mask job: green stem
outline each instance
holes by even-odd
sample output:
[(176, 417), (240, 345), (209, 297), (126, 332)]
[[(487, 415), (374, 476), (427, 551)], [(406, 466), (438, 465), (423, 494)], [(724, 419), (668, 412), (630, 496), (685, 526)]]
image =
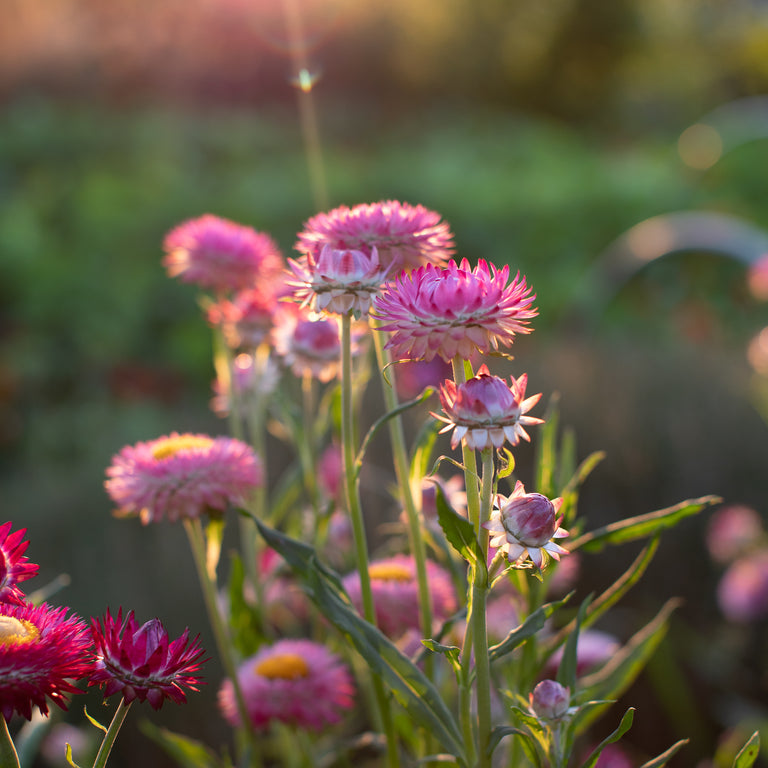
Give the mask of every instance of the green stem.
[[(354, 426), (354, 409), (352, 383), (351, 328), (351, 314), (347, 313), (341, 316), (341, 341), (342, 353), (341, 376), (342, 426), (342, 447), (345, 481), (345, 490), (348, 509), (352, 523), (357, 566), (360, 578), (364, 619), (376, 626), (375, 609), (370, 577), (366, 535), (358, 488)], [(397, 746), (397, 740), (391, 713), (390, 703), (380, 677), (373, 675), (372, 680), (379, 716), (385, 735), (387, 746), (387, 765), (391, 768), (397, 768), (400, 764)]]
[[(422, 535), (421, 525), (414, 497), (417, 489), (411, 486), (408, 455), (401, 415), (388, 421), (396, 474), (402, 502), (407, 518), (410, 550), (415, 562), (417, 579), (421, 629), (423, 638), (431, 638), (433, 617), (426, 563), (426, 549)], [(391, 358), (384, 344), (385, 339), (384, 334), (374, 329), (373, 333), (378, 365), (382, 375), (382, 386), (387, 412), (393, 411), (399, 405), (395, 382), (395, 373), (390, 364)], [(429, 679), (433, 679), (434, 671), (433, 656), (427, 655), (424, 661), (426, 674)], [(387, 383), (383, 374), (388, 365), (392, 382)]]
[(0, 716), (0, 721), (2, 724), (2, 730), (0, 730), (0, 765), (4, 768), (19, 768), (19, 760), (17, 752), (6, 722), (5, 717)]
[(253, 733), (253, 726), (249, 716), (241, 688), (236, 673), (236, 667), (227, 630), (218, 607), (217, 594), (216, 573), (207, 567), (205, 536), (200, 519), (188, 519), (184, 521), (201, 587), (210, 623), (214, 636), (218, 652), (225, 674), (232, 682), (242, 732), (246, 740), (251, 754), (256, 755)]
[(112, 748), (129, 710), (132, 703), (125, 704), (125, 700), (121, 698), (111, 722), (106, 732), (99, 750), (93, 764), (93, 768), (105, 768)]
[[(465, 478), (465, 485), (467, 496), (467, 507), (469, 520), (474, 524), (476, 534), (480, 535), (480, 497), (478, 485), (478, 475), (476, 459), (474, 450), (468, 448), (462, 440), (462, 454)], [(452, 360), (454, 380), (457, 387), (466, 382), (466, 373), (463, 359), (457, 357)]]

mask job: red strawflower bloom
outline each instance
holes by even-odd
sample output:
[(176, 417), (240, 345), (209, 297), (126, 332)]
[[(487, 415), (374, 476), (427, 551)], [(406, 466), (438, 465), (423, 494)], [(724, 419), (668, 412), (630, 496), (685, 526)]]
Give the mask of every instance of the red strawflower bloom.
[(21, 605), (25, 602), (23, 593), (16, 585), (37, 575), (40, 566), (29, 562), (23, 555), (30, 542), (22, 540), (27, 529), (20, 529), (11, 533), (12, 522), (9, 521), (0, 526), (0, 603), (9, 602)]
[(508, 286), (509, 266), (500, 270), (481, 259), (473, 270), (465, 258), (458, 266), (451, 260), (445, 268), (429, 264), (410, 273), (401, 273), (395, 282), (388, 284), (374, 300), (372, 314), (381, 322), (376, 330), (393, 332), (387, 344), (396, 360), (430, 360), (439, 354), (447, 363), (457, 356), (469, 360), (475, 352), (484, 354), (501, 346), (510, 346), (516, 334), (531, 332), (528, 323), (538, 312), (531, 306), (535, 298), (519, 273)]
[(183, 222), (168, 233), (163, 245), (166, 254), (162, 262), (170, 277), (178, 277), (185, 282), (196, 283), (204, 288), (211, 288), (218, 292), (236, 291), (251, 287), (258, 281), (271, 280), (282, 274), (284, 266), (281, 254), (272, 238), (251, 228), (210, 214)]
[(93, 618), (91, 628), (96, 658), (89, 684), (103, 686), (105, 699), (120, 691), (126, 704), (136, 699), (149, 702), (156, 711), (167, 698), (178, 704), (186, 702), (185, 688), (196, 692), (202, 681), (198, 673), (204, 661), (202, 657), (205, 652), (199, 645), (199, 636), (189, 641), (189, 630), (185, 629), (181, 636), (171, 641), (159, 619), (153, 619), (139, 626), (132, 611), (122, 620), (122, 607), (114, 618), (107, 609), (103, 623)]
[(402, 269), (409, 270), (425, 263), (436, 263), (446, 261), (454, 251), (453, 236), (448, 225), (440, 220), (440, 215), (419, 205), (415, 206), (390, 200), (371, 204), (361, 204), (350, 208), (343, 206), (314, 216), (306, 222), (295, 246), (299, 252), (317, 257), (324, 246), (345, 250), (358, 250), (370, 255), (375, 246), (382, 266), (396, 271)]
[(171, 521), (225, 512), (230, 505), (236, 506), (245, 502), (249, 493), (263, 482), (263, 471), (261, 462), (250, 446), (236, 439), (224, 437), (212, 438), (206, 435), (173, 433), (166, 437), (125, 447), (113, 459), (113, 463), (107, 470), (106, 490), (119, 507), (118, 512), (123, 515), (139, 515), (143, 524), (166, 518)]
[(16, 713), (28, 720), (32, 719), (32, 706), (37, 707), (44, 716), (48, 714), (47, 698), (63, 709), (67, 709), (67, 694), (81, 692), (71, 683), (87, 676), (91, 670), (90, 637), (84, 622), (77, 616), (66, 617), (67, 608), (54, 608), (44, 603), (38, 606), (30, 604), (14, 605), (8, 603), (0, 605), (0, 709), (7, 722)]

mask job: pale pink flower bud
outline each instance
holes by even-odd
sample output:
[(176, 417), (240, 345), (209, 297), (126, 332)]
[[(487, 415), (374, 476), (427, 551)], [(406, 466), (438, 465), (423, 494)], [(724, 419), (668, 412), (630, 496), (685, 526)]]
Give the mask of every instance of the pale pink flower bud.
[(570, 701), (570, 689), (553, 680), (542, 680), (529, 695), (531, 711), (541, 720), (558, 720), (568, 713)]
[(559, 527), (560, 520), (555, 518), (562, 503), (562, 498), (551, 500), (541, 494), (535, 493), (526, 493), (523, 484), (518, 481), (512, 494), (508, 497), (498, 496), (490, 520), (482, 525), (493, 534), (489, 545), (506, 553), (510, 563), (521, 561), (526, 553), (537, 567), (541, 568), (545, 561), (547, 554), (556, 560), (568, 552), (551, 540), (567, 536), (568, 532)]
[(445, 416), (431, 414), (447, 424), (442, 433), (454, 429), (450, 446), (455, 449), (462, 439), (470, 449), (482, 450), (490, 447), (501, 448), (506, 440), (513, 446), (520, 442), (520, 438), (531, 440), (524, 426), (543, 423), (542, 419), (525, 415), (540, 400), (540, 394), (524, 399), (528, 375), (524, 374), (517, 379), (511, 378), (511, 386), (507, 385), (504, 379), (490, 374), (487, 366), (482, 365), (475, 377), (458, 386), (449, 379), (438, 391)]

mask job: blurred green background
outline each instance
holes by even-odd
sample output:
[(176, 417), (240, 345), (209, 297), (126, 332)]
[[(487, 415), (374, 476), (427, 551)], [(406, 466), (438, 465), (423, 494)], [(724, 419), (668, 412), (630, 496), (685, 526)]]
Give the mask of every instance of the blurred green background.
[[(764, 382), (747, 361), (747, 344), (768, 322), (768, 309), (748, 291), (746, 265), (768, 247), (768, 6), (746, 0), (387, 0), (297, 0), (304, 29), (301, 39), (311, 73), (331, 206), (395, 198), (436, 209), (452, 224), (460, 256), (509, 264), (529, 277), (541, 311), (535, 333), (516, 344), (514, 372), (529, 371), (531, 391), (559, 392), (563, 422), (576, 428), (580, 457), (602, 448), (608, 455), (583, 492), (582, 512), (594, 525), (710, 493), (766, 511), (768, 431), (762, 418)], [(176, 431), (224, 432), (226, 426), (207, 410), (212, 372), (209, 335), (192, 288), (167, 279), (160, 265), (162, 236), (179, 221), (210, 212), (268, 231), (290, 256), (296, 231), (315, 212), (299, 124), (296, 55), (280, 0), (0, 0), (0, 303), (0, 501), (5, 517), (28, 528), (31, 559), (41, 565), (38, 587), (66, 572), (72, 583), (53, 598), (88, 617), (123, 604), (144, 620), (157, 614), (176, 634), (188, 625), (208, 638), (195, 576), (181, 529), (114, 520), (102, 486), (104, 469), (122, 445)], [(655, 753), (687, 734), (694, 740), (677, 765), (693, 765), (713, 753), (718, 738), (735, 720), (763, 716), (768, 679), (762, 657), (767, 627), (724, 628), (712, 594), (719, 574), (707, 561), (702, 518), (665, 537), (651, 573), (609, 629), (625, 639), (670, 595), (684, 597), (661, 667), (634, 691), (640, 708), (628, 740), (641, 753)], [(202, 701), (152, 719), (218, 744), (227, 734), (212, 707), (220, 672), (212, 662)], [(583, 589), (605, 587), (635, 553), (623, 550), (583, 563)], [(165, 759), (137, 735), (114, 759), (115, 766)], [(648, 219), (676, 212), (703, 213), (692, 229), (668, 218), (654, 228), (632, 229)], [(722, 638), (725, 655), (714, 662), (699, 637)]]

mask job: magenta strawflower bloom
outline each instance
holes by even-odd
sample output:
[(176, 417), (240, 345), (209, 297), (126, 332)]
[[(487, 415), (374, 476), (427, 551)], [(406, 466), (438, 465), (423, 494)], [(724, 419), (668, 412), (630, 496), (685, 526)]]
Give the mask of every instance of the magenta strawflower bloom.
[[(377, 625), (383, 633), (395, 639), (399, 638), (409, 629), (421, 629), (416, 566), (413, 556), (397, 555), (392, 557), (371, 562), (368, 568), (374, 600)], [(426, 566), (434, 620), (439, 625), (457, 609), (457, 603), (453, 583), (449, 573), (440, 566), (428, 560)], [(354, 572), (343, 578), (343, 584), (353, 604), (362, 612), (362, 598), (359, 572)]]
[(372, 314), (381, 322), (376, 330), (393, 332), (386, 346), (391, 349), (396, 360), (430, 360), (438, 355), (448, 363), (457, 356), (468, 360), (476, 352), (484, 354), (501, 346), (509, 347), (517, 333), (529, 333), (528, 321), (538, 313), (532, 305), (535, 297), (519, 273), (508, 286), (509, 267), (505, 266), (500, 270), (481, 259), (473, 270), (465, 258), (458, 266), (453, 260), (444, 268), (429, 264), (410, 273), (401, 273), (395, 282), (388, 284), (374, 301)]
[(186, 702), (185, 688), (196, 692), (201, 681), (198, 673), (203, 663), (204, 650), (199, 646), (199, 638), (189, 639), (189, 630), (185, 629), (181, 636), (171, 641), (159, 619), (153, 619), (139, 626), (132, 610), (123, 621), (121, 608), (114, 618), (107, 609), (103, 622), (93, 618), (91, 627), (95, 656), (94, 668), (87, 684), (102, 686), (105, 699), (119, 692), (127, 705), (135, 700), (148, 701), (155, 710), (159, 709), (167, 698), (178, 704)]
[(195, 283), (204, 288), (210, 288), (217, 292), (236, 291), (254, 286), (257, 281), (268, 281), (276, 278), (282, 273), (284, 266), (280, 251), (271, 237), (249, 227), (209, 214), (183, 222), (166, 235), (163, 245), (165, 252), (163, 263), (170, 277), (178, 277), (185, 282)]
[(551, 500), (542, 494), (534, 493), (526, 493), (522, 483), (517, 481), (513, 493), (508, 497), (498, 494), (490, 521), (483, 523), (483, 527), (491, 532), (490, 546), (505, 553), (510, 563), (522, 562), (527, 554), (539, 570), (545, 562), (548, 555), (556, 560), (567, 551), (551, 540), (567, 536), (568, 532), (559, 527), (560, 520), (555, 518), (562, 504), (562, 498)]
[[(284, 639), (262, 649), (254, 656), (242, 663), (237, 671), (237, 677), (249, 716), (255, 728), (261, 730), (274, 721), (310, 730), (318, 731), (341, 720), (344, 710), (350, 709), (354, 703), (354, 686), (352, 677), (339, 658), (321, 644), (302, 639)], [(241, 724), (231, 680), (225, 680), (219, 692), (219, 706), (226, 720), (236, 728)]]
[(463, 439), (469, 449), (481, 450), (492, 447), (500, 449), (506, 440), (513, 446), (517, 445), (522, 437), (529, 442), (530, 438), (524, 427), (543, 423), (543, 419), (524, 415), (539, 402), (541, 394), (537, 394), (526, 399), (527, 373), (517, 379), (511, 377), (511, 386), (507, 385), (504, 379), (490, 374), (486, 365), (482, 365), (475, 376), (457, 387), (454, 381), (447, 379), (438, 392), (445, 415), (431, 414), (436, 418), (447, 423), (440, 433), (454, 429), (451, 440), (451, 447), (456, 448)]
[(382, 266), (375, 245), (368, 254), (359, 250), (337, 249), (325, 244), (317, 257), (311, 251), (299, 260), (288, 259), (295, 278), (291, 284), (295, 289), (295, 297), (304, 306), (312, 304), (312, 308), (319, 312), (324, 311), (341, 314), (352, 312), (357, 316), (366, 316), (373, 298), (379, 291), (385, 279), (388, 269)]
[(91, 640), (85, 623), (77, 616), (67, 616), (67, 608), (54, 608), (44, 603), (36, 607), (31, 604), (13, 605), (7, 603), (0, 605), (0, 711), (8, 722), (15, 712), (29, 721), (32, 717), (32, 706), (37, 707), (44, 716), (48, 714), (47, 698), (63, 709), (67, 708), (67, 694), (81, 692), (72, 683), (87, 676), (91, 670), (90, 644)]
[(440, 215), (419, 205), (415, 206), (390, 200), (371, 204), (361, 204), (353, 207), (341, 206), (328, 212), (318, 214), (306, 222), (295, 246), (299, 252), (317, 257), (324, 246), (345, 250), (357, 250), (369, 254), (376, 248), (382, 265), (393, 270), (409, 270), (426, 263), (438, 263), (447, 260), (454, 251), (453, 236), (447, 224), (441, 221)]
[(24, 595), (17, 585), (18, 583), (29, 579), (38, 574), (39, 566), (28, 561), (24, 554), (30, 542), (22, 540), (27, 529), (20, 529), (11, 533), (12, 522), (9, 521), (0, 526), (0, 603), (9, 602), (22, 605), (25, 601)]
[(221, 328), (223, 337), (228, 346), (234, 349), (253, 350), (268, 338), (273, 326), (273, 317), (278, 305), (278, 294), (258, 288), (241, 291), (231, 300), (221, 300), (209, 306), (207, 310), (207, 319), (212, 326)]
[(106, 470), (105, 489), (116, 504), (120, 515), (138, 515), (144, 524), (166, 518), (172, 522), (184, 518), (195, 518), (205, 513), (213, 514), (222, 513), (229, 507), (244, 504), (250, 492), (263, 482), (263, 471), (261, 462), (250, 446), (238, 440), (225, 437), (214, 438), (201, 434), (174, 434), (123, 448), (113, 459), (112, 465)]

